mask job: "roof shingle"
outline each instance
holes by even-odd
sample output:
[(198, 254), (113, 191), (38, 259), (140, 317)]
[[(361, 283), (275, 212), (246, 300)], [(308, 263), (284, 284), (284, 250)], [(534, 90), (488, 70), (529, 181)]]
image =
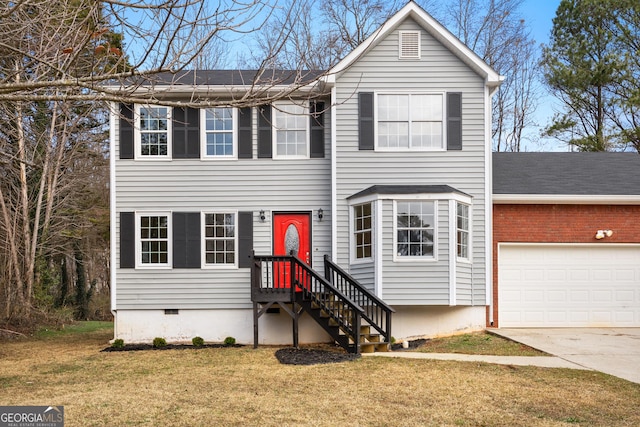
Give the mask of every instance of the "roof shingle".
[(493, 194), (505, 194), (592, 195), (640, 195), (640, 157), (639, 153), (621, 152), (533, 153), (501, 153), (493, 153)]

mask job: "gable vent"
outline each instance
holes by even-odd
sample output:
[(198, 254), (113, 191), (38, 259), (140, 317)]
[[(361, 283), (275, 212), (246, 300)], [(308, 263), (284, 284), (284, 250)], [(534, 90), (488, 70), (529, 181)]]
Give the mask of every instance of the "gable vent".
[(398, 33), (400, 37), (399, 42), (399, 59), (420, 59), (420, 31), (402, 31)]

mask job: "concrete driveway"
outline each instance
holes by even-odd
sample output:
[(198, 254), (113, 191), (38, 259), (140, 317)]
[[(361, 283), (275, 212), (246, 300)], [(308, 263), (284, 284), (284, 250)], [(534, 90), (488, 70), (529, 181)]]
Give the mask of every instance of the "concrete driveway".
[(585, 367), (622, 378), (640, 384), (640, 328), (503, 328), (489, 331)]

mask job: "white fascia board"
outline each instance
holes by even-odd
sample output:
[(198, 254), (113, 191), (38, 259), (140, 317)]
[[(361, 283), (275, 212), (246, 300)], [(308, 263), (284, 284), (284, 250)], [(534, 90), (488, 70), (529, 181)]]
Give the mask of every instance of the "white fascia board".
[(628, 205), (636, 205), (640, 204), (640, 195), (560, 195), (538, 194), (493, 194), (492, 199), (494, 204), (605, 204)]
[(402, 23), (408, 16), (412, 18), (428, 32), (477, 73), (484, 78), (487, 86), (492, 87), (498, 87), (504, 79), (477, 55), (454, 35), (414, 2), (408, 2), (403, 8), (390, 18), (377, 30), (347, 56), (332, 68), (324, 78), (326, 82), (335, 82), (336, 76), (348, 68), (369, 50), (375, 46)]

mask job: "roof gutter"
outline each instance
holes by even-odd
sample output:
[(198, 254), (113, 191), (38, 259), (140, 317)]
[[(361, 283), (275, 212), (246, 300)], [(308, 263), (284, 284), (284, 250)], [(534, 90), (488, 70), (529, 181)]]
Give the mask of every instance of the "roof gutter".
[(492, 198), (494, 204), (601, 204), (624, 205), (633, 205), (640, 204), (640, 195), (574, 195), (560, 194), (556, 195), (544, 194), (494, 194)]

